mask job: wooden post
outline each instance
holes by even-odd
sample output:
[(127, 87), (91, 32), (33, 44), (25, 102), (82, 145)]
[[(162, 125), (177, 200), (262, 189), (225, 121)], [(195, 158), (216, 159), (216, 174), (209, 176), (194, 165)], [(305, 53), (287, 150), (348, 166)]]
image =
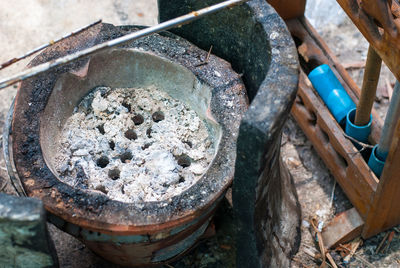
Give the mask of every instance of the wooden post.
[(382, 60), (371, 45), (370, 45), (368, 50), (368, 54), (363, 80), (361, 95), (357, 106), (354, 124), (358, 126), (362, 126), (367, 125), (370, 120), (370, 116), (372, 107), (375, 99), (376, 91), (380, 73)]
[(268, 3), (273, 6), (282, 18), (286, 20), (286, 19), (290, 19), (299, 17), (303, 15), (305, 10), (306, 0), (267, 0)]
[(400, 208), (399, 204), (400, 190), (400, 179), (399, 181), (400, 173), (400, 120), (397, 125), (391, 146), (381, 178), (379, 182), (378, 187), (373, 198), (371, 206), (365, 221), (365, 226), (362, 233), (363, 238), (367, 238), (377, 234), (380, 232), (397, 225), (400, 223)]

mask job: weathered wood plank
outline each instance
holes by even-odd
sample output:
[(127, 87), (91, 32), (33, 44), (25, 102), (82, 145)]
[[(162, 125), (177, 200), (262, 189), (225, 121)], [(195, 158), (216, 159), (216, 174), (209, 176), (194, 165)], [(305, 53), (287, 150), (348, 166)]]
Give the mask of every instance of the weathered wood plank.
[(364, 225), (364, 221), (363, 220), (355, 208), (352, 208), (339, 214), (332, 220), (330, 221), (328, 225), (323, 228), (322, 234), (324, 245), (327, 249), (333, 247), (337, 246), (341, 243), (348, 242), (361, 235), (362, 229)]

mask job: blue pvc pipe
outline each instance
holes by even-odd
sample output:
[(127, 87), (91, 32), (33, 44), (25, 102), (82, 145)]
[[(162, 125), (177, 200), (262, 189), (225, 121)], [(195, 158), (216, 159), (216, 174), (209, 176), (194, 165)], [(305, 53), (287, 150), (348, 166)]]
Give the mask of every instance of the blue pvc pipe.
[(384, 124), (379, 142), (377, 149), (377, 155), (382, 159), (386, 159), (388, 154), (397, 123), (400, 118), (400, 84), (397, 80), (396, 82), (391, 100), (386, 116)]
[(312, 84), (336, 120), (340, 125), (344, 126), (346, 121), (346, 117), (348, 112), (356, 107), (355, 103), (354, 103), (328, 65), (324, 64), (314, 69), (308, 76)]
[(348, 113), (346, 117), (346, 122), (345, 133), (355, 139), (359, 141), (364, 143), (368, 143), (368, 138), (370, 134), (371, 130), (372, 120), (372, 115), (370, 115), (370, 119), (368, 123), (368, 124), (362, 126), (358, 126), (354, 124), (356, 109), (351, 109)]
[(374, 148), (369, 159), (368, 164), (370, 168), (374, 171), (375, 175), (379, 178), (383, 170), (384, 165), (388, 154), (397, 123), (400, 119), (400, 85), (399, 81), (396, 81), (391, 101), (386, 116), (380, 139), (378, 144)]
[(378, 178), (381, 176), (385, 163), (385, 159), (380, 159), (378, 155), (377, 154), (377, 149), (378, 145), (374, 146), (368, 162), (368, 165), (370, 168)]

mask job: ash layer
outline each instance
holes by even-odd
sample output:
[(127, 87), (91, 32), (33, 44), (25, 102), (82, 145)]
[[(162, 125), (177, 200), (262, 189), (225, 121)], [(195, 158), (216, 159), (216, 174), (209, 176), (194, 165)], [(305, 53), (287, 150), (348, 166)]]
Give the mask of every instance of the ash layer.
[(56, 158), (56, 169), (62, 181), (74, 187), (100, 191), (112, 199), (124, 202), (157, 201), (167, 200), (176, 195), (180, 194), (194, 184), (206, 171), (215, 153), (215, 149), (208, 132), (206, 126), (196, 113), (181, 102), (172, 98), (165, 92), (152, 87), (148, 88), (122, 88), (112, 89), (108, 87), (98, 87), (84, 98), (67, 121), (62, 132), (61, 143), (59, 153)]

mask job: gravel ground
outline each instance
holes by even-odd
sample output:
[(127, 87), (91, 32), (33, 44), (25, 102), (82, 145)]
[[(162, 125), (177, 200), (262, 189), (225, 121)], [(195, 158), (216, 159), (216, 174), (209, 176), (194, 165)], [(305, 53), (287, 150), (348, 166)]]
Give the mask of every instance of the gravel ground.
[[(75, 29), (101, 18), (105, 21), (118, 25), (125, 24), (139, 24), (150, 25), (156, 23), (157, 13), (156, 0), (139, 0), (135, 1), (121, 0), (100, 0), (95, 2), (76, 0), (62, 1), (36, 0), (26, 1), (0, 1), (0, 45), (1, 49), (0, 62), (3, 62)], [(293, 267), (318, 267), (319, 263), (305, 253), (306, 249), (318, 249), (308, 225), (309, 219), (314, 218), (325, 223), (337, 213), (349, 209), (351, 205), (339, 186), (335, 186), (334, 180), (312, 146), (294, 120), (290, 118), (285, 127), (282, 148), (282, 156), (294, 178), (302, 208), (303, 218), (301, 247), (293, 262)], [(224, 202), (217, 214), (215, 221), (217, 235), (203, 242), (185, 258), (173, 265), (173, 267), (234, 267), (235, 251), (233, 237), (232, 212), (228, 202)], [(335, 24), (325, 23), (316, 27), (332, 50), (345, 65), (365, 60), (368, 44), (347, 18), (341, 20), (335, 20)], [(365, 241), (357, 251), (356, 256), (346, 263), (335, 253), (331, 253), (341, 267), (399, 267), (400, 255), (400, 241), (397, 231), (390, 246), (384, 253), (374, 254), (375, 250), (385, 234), (385, 232)], [(57, 249), (61, 267), (116, 267), (104, 261), (92, 253), (77, 240), (50, 225), (50, 231)], [(386, 80), (394, 84), (394, 78), (384, 66), (378, 89), (378, 95), (375, 107), (383, 118), (388, 104), (386, 88)], [(4, 118), (15, 92), (15, 88), (11, 87), (0, 91), (0, 127), (4, 126)], [(0, 72), (0, 79), (24, 68), (30, 58), (20, 63)], [(363, 69), (354, 69), (349, 72), (360, 87), (361, 85)], [(7, 182), (3, 159), (0, 158), (0, 188)], [(6, 184), (4, 191), (12, 194), (11, 185)]]

